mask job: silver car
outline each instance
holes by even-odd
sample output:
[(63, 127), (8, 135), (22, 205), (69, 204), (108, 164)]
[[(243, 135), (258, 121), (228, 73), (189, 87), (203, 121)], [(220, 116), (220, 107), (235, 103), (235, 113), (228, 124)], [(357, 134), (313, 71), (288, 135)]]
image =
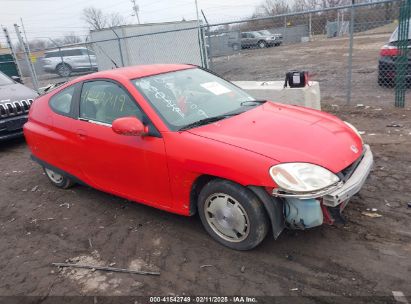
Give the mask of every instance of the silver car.
[(85, 47), (77, 47), (75, 48), (63, 48), (59, 50), (55, 50), (46, 52), (43, 61), (43, 71), (50, 73), (55, 73), (63, 77), (68, 77), (73, 72), (96, 71), (97, 67), (96, 56), (94, 52)]
[(273, 35), (264, 35), (257, 31), (253, 32), (243, 32), (241, 35), (241, 47), (244, 48), (249, 48), (253, 47), (264, 48), (271, 46), (278, 45), (280, 45), (282, 41), (281, 42)]

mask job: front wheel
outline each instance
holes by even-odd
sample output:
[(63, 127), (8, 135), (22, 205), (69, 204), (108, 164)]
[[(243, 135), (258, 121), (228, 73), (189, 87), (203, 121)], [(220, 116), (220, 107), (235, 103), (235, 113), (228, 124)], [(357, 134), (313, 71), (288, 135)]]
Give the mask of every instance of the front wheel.
[(46, 175), (53, 185), (54, 185), (59, 188), (65, 189), (69, 188), (74, 185), (74, 182), (70, 179), (63, 175), (52, 170), (48, 168), (44, 168), (44, 171)]
[(264, 208), (262, 204), (259, 200), (250, 190), (230, 181), (216, 179), (211, 181), (205, 186), (200, 193), (198, 201), (198, 207), (199, 215), (203, 225), (212, 238), (224, 245), (232, 249), (239, 250), (249, 250), (255, 247), (261, 243), (267, 234), (269, 227), (268, 219)]
[(259, 48), (266, 48), (267, 47), (267, 43), (264, 41), (260, 41), (258, 44)]

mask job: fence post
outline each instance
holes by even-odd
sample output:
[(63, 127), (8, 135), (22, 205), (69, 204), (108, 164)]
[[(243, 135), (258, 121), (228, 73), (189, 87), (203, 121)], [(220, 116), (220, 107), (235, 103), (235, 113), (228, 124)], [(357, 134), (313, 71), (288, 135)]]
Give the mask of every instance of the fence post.
[(22, 74), (19, 61), (18, 62), (17, 56), (11, 41), (10, 38), (10, 34), (9, 36), (8, 30), (5, 26), (3, 29), (6, 39), (7, 43), (12, 54), (13, 59), (15, 62), (17, 70), (18, 76), (21, 80), (22, 81), (23, 81), (22, 76), (23, 78)]
[(30, 53), (25, 42), (23, 41), (19, 28), (17, 24), (14, 24), (15, 29), (16, 33), (17, 36), (21, 46), (23, 47), (25, 56), (26, 62), (28, 66), (32, 80), (33, 86), (36, 91), (38, 91), (39, 87), (39, 86), (36, 73), (32, 64), (30, 56)]
[(309, 13), (309, 38), (311, 42), (312, 39), (312, 13)]
[[(61, 50), (61, 46), (58, 44), (57, 44), (55, 40), (49, 37), (47, 37), (58, 49), (61, 61), (61, 64), (64, 68), (65, 63), (63, 58), (63, 54)], [(66, 82), (70, 81), (69, 80), (69, 76), (65, 76)]]
[[(208, 51), (208, 55), (207, 57), (209, 60), (209, 66), (206, 68), (209, 68), (211, 71), (213, 68), (213, 62), (212, 47), (211, 36), (211, 32), (210, 28), (209, 23), (202, 9), (201, 12), (207, 26), (207, 39), (204, 44), (205, 46), (205, 50), (206, 54)], [(207, 41), (208, 43), (208, 50), (207, 47)]]
[(122, 51), (121, 42), (120, 38), (113, 28), (110, 28), (116, 36), (117, 38), (118, 44), (120, 55), (121, 63), (122, 67), (126, 66), (124, 64), (123, 52)]
[(355, 6), (354, 8), (355, 0), (352, 0), (351, 10), (350, 31), (350, 42), (349, 49), (348, 64), (347, 85), (347, 98), (346, 103), (349, 104), (351, 103), (352, 95), (352, 70), (353, 62), (352, 64), (353, 54), (354, 34), (355, 11)]
[(405, 104), (405, 97), (407, 86), (407, 82), (406, 78), (408, 70), (408, 46), (410, 26), (411, 8), (411, 0), (406, 0), (403, 5), (400, 9), (400, 14), (398, 30), (398, 43), (399, 55), (395, 63), (395, 69), (396, 73), (395, 80), (395, 106), (398, 107), (403, 108)]
[(89, 48), (88, 40), (89, 36), (87, 36), (85, 40), (85, 46), (87, 50), (87, 53), (90, 66), (90, 72), (94, 71), (93, 70), (91, 59), (89, 51), (90, 51)]

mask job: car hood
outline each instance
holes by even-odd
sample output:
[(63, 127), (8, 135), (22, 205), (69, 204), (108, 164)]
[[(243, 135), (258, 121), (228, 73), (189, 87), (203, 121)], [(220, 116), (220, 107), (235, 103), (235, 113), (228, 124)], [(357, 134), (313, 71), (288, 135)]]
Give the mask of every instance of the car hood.
[(319, 165), (337, 173), (352, 164), (362, 154), (362, 142), (358, 135), (341, 120), (326, 113), (301, 107), (291, 106), (268, 102), (242, 114), (218, 122), (189, 130), (190, 133), (248, 150), (273, 159), (278, 163), (291, 162), (305, 162)]
[(21, 84), (17, 83), (13, 84), (7, 85), (1, 85), (0, 88), (0, 102), (19, 101), (26, 99), (33, 99), (37, 97), (38, 95), (35, 91)]

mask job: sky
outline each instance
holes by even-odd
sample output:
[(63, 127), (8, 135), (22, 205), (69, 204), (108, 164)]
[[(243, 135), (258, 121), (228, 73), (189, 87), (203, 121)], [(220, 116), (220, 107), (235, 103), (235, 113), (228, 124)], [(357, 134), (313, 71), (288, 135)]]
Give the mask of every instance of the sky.
[[(88, 32), (87, 24), (81, 19), (83, 9), (91, 6), (102, 9), (106, 13), (118, 12), (131, 23), (135, 23), (137, 20), (133, 13), (131, 0), (0, 0), (0, 25), (7, 27), (12, 39), (16, 40), (16, 36), (13, 25), (15, 23), (21, 24), (20, 18), (22, 18), (29, 39), (61, 38), (66, 34), (74, 32), (84, 39)], [(196, 19), (195, 0), (135, 0), (140, 8), (140, 22), (145, 23), (173, 21)], [(251, 16), (257, 7), (264, 0), (198, 0), (199, 10), (203, 10), (209, 22), (214, 23), (241, 19)], [(0, 32), (0, 42), (3, 46), (5, 42), (4, 34)]]

